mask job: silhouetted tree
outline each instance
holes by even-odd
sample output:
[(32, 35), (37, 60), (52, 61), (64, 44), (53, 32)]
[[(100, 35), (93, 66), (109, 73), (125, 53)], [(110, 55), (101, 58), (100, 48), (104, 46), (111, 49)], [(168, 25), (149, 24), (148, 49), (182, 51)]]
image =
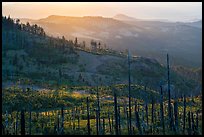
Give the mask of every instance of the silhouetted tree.
[(78, 41), (76, 36), (74, 43), (75, 46), (78, 46)]

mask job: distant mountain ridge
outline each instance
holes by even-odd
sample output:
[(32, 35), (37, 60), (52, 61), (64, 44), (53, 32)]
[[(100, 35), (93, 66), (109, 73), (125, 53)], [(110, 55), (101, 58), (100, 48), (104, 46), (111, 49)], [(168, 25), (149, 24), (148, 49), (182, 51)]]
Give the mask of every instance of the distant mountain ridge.
[(127, 21), (134, 21), (138, 19), (131, 17), (130, 17), (126, 15), (122, 14), (118, 14), (112, 17), (115, 19)]
[[(130, 49), (133, 54), (140, 56), (144, 56), (152, 58), (156, 58), (159, 62), (164, 64), (167, 61), (161, 57), (168, 51), (174, 60), (173, 65), (183, 65), (189, 67), (200, 67), (202, 64), (202, 21), (199, 22), (185, 23), (178, 22), (174, 23), (170, 22), (152, 21), (137, 20), (137, 19), (128, 16), (126, 15), (120, 14), (112, 18), (107, 18), (100, 16), (94, 16), (76, 17), (64, 16), (52, 15), (48, 17), (39, 20), (31, 21), (31, 22), (36, 23), (43, 27), (48, 34), (61, 37), (64, 36), (69, 39), (73, 39), (77, 36), (82, 43), (83, 39), (90, 47), (90, 41), (93, 39), (101, 42), (106, 43), (107, 47), (115, 50), (122, 51), (126, 49)], [(27, 20), (22, 20), (25, 22)]]

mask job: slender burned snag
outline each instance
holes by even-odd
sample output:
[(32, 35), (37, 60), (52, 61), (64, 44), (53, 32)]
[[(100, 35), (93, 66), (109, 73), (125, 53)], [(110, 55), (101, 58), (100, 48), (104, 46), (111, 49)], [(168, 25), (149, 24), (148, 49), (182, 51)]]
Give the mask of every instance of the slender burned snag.
[(105, 135), (105, 120), (103, 115), (103, 135)]
[(9, 134), (8, 131), (8, 125), (9, 121), (8, 116), (8, 111), (6, 109), (6, 117), (5, 124), (6, 134), (8, 135)]
[(98, 116), (97, 107), (95, 111), (96, 113), (96, 132), (98, 136), (99, 134), (99, 126), (98, 122), (99, 124)]
[(142, 131), (140, 122), (139, 115), (137, 111), (135, 111), (136, 122), (138, 126), (139, 134), (142, 135)]
[(75, 130), (75, 117), (76, 113), (75, 110), (75, 106), (73, 109), (73, 116), (72, 114), (73, 118), (72, 117), (73, 120), (73, 130)]
[(114, 116), (113, 115), (111, 116), (112, 122), (112, 135), (114, 132), (114, 127), (113, 129), (114, 125)]
[(152, 124), (152, 134), (153, 132), (154, 127), (153, 129), (154, 126), (154, 99), (152, 97), (152, 120), (151, 118), (152, 122), (151, 120)]
[(196, 118), (195, 129), (194, 134), (198, 135), (199, 134), (198, 127), (198, 116), (199, 110), (197, 110), (196, 113)]
[(173, 109), (174, 111), (173, 107), (174, 108), (173, 104), (171, 104), (171, 111), (172, 117), (171, 115), (172, 125), (171, 123), (173, 131), (176, 133), (176, 131), (175, 127), (173, 113), (174, 115)]
[(2, 122), (2, 135), (5, 135), (5, 127)]
[(17, 110), (16, 116), (16, 120), (15, 131), (15, 135), (19, 134), (18, 133), (18, 112)]
[(135, 111), (134, 109), (135, 113), (135, 127), (138, 128), (137, 118), (136, 114), (137, 110), (137, 101), (135, 99)]
[(191, 135), (191, 123), (190, 110), (188, 113), (188, 135)]
[(194, 117), (193, 112), (191, 112), (191, 116), (192, 124), (192, 130), (193, 134), (195, 134), (195, 130)]
[(199, 111), (197, 109), (196, 114), (196, 129), (198, 132), (198, 113)]
[(57, 133), (59, 133), (60, 123), (60, 116), (58, 112), (57, 113)]
[(96, 115), (96, 123), (97, 131), (97, 135), (99, 135), (101, 131), (100, 117), (100, 103), (99, 99), (98, 86), (97, 87), (97, 102)]
[(89, 107), (89, 99), (88, 96), (86, 100), (87, 104), (87, 121), (88, 135), (92, 134), (91, 133), (90, 130), (90, 120)]
[(108, 109), (108, 116), (109, 126), (110, 134), (112, 131), (111, 124), (110, 115), (110, 111)]
[(165, 130), (164, 119), (164, 115), (163, 102), (163, 95), (162, 86), (160, 86), (161, 90), (160, 95), (161, 95), (160, 104), (160, 113), (161, 117), (160, 115), (161, 119), (161, 123), (163, 130), (163, 135), (165, 135)]
[[(38, 122), (39, 120), (39, 112), (36, 112), (36, 118)], [(36, 126), (36, 133), (39, 133), (39, 128), (40, 127)]]
[(29, 116), (29, 135), (31, 135), (31, 130), (32, 124), (31, 126), (32, 118), (32, 114), (31, 109), (30, 107)]
[(168, 88), (168, 113), (170, 125), (169, 123), (170, 130), (172, 130), (172, 120), (171, 107), (171, 101), (170, 88), (170, 81), (169, 74), (170, 76), (169, 71), (169, 56), (167, 53), (167, 74)]
[(63, 136), (64, 132), (64, 107), (62, 107), (61, 110), (61, 133)]
[(147, 102), (145, 106), (146, 116), (146, 120), (147, 128), (149, 124), (148, 121), (148, 107)]
[(80, 108), (77, 108), (77, 117), (78, 125), (78, 129), (80, 129)]
[(129, 135), (132, 135), (132, 130), (131, 117), (131, 93), (130, 95), (131, 89), (131, 85), (130, 72), (130, 54), (128, 50), (128, 82), (129, 96), (128, 95), (129, 99), (129, 131), (128, 129), (129, 133), (128, 131)]
[(128, 113), (128, 109), (126, 109), (126, 113), (127, 123), (128, 134), (131, 134), (129, 133), (130, 131), (129, 118)]
[(178, 102), (176, 97), (175, 95), (174, 106), (174, 112), (175, 126), (175, 131), (178, 132), (178, 127), (179, 129), (178, 124)]
[(25, 114), (24, 110), (25, 109), (21, 110), (21, 135), (25, 135)]
[(118, 135), (118, 118), (117, 105), (117, 97), (114, 89), (114, 106), (115, 110), (114, 108), (115, 112), (115, 134)]
[(183, 132), (185, 135), (185, 128), (186, 122), (185, 124), (186, 118), (186, 97), (184, 93), (183, 104)]
[(119, 135), (121, 135), (121, 123), (120, 120), (121, 122), (120, 110), (120, 106), (118, 104), (118, 125), (119, 131)]
[[(137, 129), (138, 127), (139, 133), (141, 136), (142, 134), (141, 126), (139, 118), (139, 114), (138, 113), (140, 112), (137, 112), (137, 107), (135, 104), (135, 113), (136, 125)], [(136, 104), (136, 100), (135, 103)], [(139, 107), (139, 106), (138, 105), (138, 107)]]
[(144, 133), (145, 129), (144, 123), (145, 119), (144, 114), (145, 116), (144, 111), (145, 107), (143, 103), (142, 114), (142, 130)]

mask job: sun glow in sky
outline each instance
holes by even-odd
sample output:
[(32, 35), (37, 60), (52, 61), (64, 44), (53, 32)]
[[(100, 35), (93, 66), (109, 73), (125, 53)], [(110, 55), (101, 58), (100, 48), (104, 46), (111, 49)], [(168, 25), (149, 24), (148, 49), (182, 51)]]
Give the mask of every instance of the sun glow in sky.
[(97, 16), (112, 17), (117, 14), (124, 14), (135, 18), (144, 19), (166, 19), (170, 21), (188, 21), (202, 19), (202, 2), (15, 2), (2, 2), (2, 14), (7, 16), (9, 15), (14, 18), (24, 18), (37, 19), (44, 18), (50, 15), (74, 16)]

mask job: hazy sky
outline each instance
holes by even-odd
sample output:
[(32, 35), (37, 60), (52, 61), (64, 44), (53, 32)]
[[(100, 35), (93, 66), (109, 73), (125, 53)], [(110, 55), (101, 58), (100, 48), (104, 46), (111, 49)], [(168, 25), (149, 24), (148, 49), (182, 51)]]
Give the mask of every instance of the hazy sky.
[(51, 3), (45, 2), (2, 2), (2, 14), (7, 16), (9, 15), (14, 18), (28, 18), (35, 19), (44, 18), (50, 15), (76, 16), (100, 16), (111, 17), (117, 14), (124, 14), (133, 17), (143, 19), (167, 19), (170, 21), (190, 21), (195, 20), (202, 19), (202, 2), (57, 2), (49, 2)]

